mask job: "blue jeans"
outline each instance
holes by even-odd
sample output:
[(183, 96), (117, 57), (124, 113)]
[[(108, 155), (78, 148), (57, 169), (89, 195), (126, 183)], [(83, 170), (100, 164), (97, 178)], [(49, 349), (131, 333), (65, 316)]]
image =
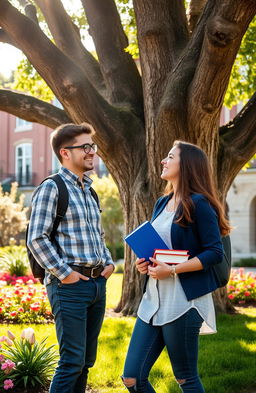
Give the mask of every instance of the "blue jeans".
[(106, 279), (102, 276), (95, 279), (91, 278), (87, 281), (81, 279), (73, 284), (62, 284), (56, 277), (52, 280), (51, 284), (47, 285), (47, 291), (52, 310), (55, 320), (56, 332), (59, 345), (60, 359), (53, 378), (50, 389), (50, 393), (84, 393), (86, 387), (88, 371), (94, 364), (96, 359), (97, 343), (104, 316), (106, 296)]
[(151, 369), (165, 346), (166, 346), (173, 370), (175, 378), (180, 381), (180, 386), (183, 393), (205, 393), (199, 377), (197, 368), (198, 350), (198, 341), (199, 331), (202, 324), (203, 320), (195, 308), (192, 308), (178, 319), (162, 326), (155, 326), (146, 323), (138, 318), (135, 325), (127, 355), (124, 369), (123, 378), (135, 379), (137, 381), (132, 386), (127, 388), (130, 392), (145, 393), (155, 393), (154, 389), (148, 380), (148, 376)]

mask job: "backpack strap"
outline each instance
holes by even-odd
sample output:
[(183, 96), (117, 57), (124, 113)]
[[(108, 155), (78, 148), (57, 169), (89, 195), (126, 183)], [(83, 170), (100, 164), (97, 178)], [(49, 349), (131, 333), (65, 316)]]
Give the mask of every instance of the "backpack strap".
[(52, 180), (56, 183), (58, 190), (58, 191), (57, 214), (54, 221), (52, 231), (50, 235), (51, 241), (54, 239), (58, 226), (60, 222), (65, 215), (68, 207), (69, 199), (68, 191), (66, 186), (64, 182), (59, 174), (54, 174), (44, 179), (41, 184), (45, 181), (49, 179)]
[[(65, 183), (59, 174), (53, 174), (44, 179), (41, 183), (41, 184), (45, 181), (49, 179), (54, 181), (56, 183), (58, 190), (58, 191), (57, 214), (54, 221), (52, 231), (50, 237), (52, 242), (54, 238), (58, 227), (60, 222), (65, 215), (68, 207), (69, 199), (68, 191)], [(95, 200), (100, 211), (101, 212), (99, 200), (98, 196), (95, 190), (91, 187), (90, 186), (90, 191), (92, 196)]]
[(89, 189), (93, 198), (94, 198), (96, 202), (100, 212), (102, 212), (102, 210), (101, 210), (98, 196), (95, 190), (91, 187), (89, 188), (91, 189)]

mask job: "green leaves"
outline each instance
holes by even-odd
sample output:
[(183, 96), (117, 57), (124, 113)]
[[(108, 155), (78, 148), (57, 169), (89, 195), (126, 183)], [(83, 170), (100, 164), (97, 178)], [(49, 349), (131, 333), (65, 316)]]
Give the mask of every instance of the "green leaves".
[(27, 272), (28, 268), (28, 262), (27, 253), (25, 248), (20, 246), (13, 246), (11, 247), (7, 247), (1, 250), (0, 251), (0, 266), (1, 270), (8, 272), (12, 275), (21, 276), (25, 276)]
[(237, 56), (232, 69), (231, 76), (225, 98), (224, 105), (230, 108), (240, 102), (244, 103), (253, 95), (256, 90), (256, 43), (255, 39), (256, 33), (256, 17), (254, 17), (243, 39)]
[(8, 349), (3, 350), (5, 357), (17, 364), (12, 376), (15, 380), (15, 385), (25, 387), (23, 388), (41, 386), (45, 387), (48, 386), (55, 368), (56, 362), (58, 357), (57, 353), (53, 349), (54, 345), (46, 348), (46, 343), (47, 337), (40, 342), (32, 344), (26, 339), (14, 340), (12, 347), (8, 347)]
[(16, 90), (28, 92), (33, 96), (41, 99), (45, 101), (50, 102), (54, 99), (54, 94), (48, 86), (28, 60), (28, 59), (24, 58), (20, 63), (17, 68), (14, 74), (14, 82), (11, 87)]

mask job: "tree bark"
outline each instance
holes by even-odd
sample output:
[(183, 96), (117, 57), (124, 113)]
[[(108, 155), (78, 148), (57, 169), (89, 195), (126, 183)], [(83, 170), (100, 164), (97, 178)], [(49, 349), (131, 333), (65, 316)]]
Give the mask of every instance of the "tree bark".
[(12, 45), (12, 46), (16, 46), (12, 40), (6, 32), (2, 29), (0, 29), (0, 42), (6, 43)]
[(48, 26), (53, 36), (55, 42), (58, 48), (62, 50), (64, 54), (71, 58), (86, 74), (92, 84), (103, 96), (106, 94), (105, 89), (106, 89), (101, 71), (98, 63), (91, 53), (86, 50), (81, 41), (78, 28), (73, 23), (71, 19), (65, 10), (60, 0), (35, 0), (36, 3), (40, 8), (44, 16)]
[(71, 122), (71, 119), (66, 115), (64, 111), (48, 103), (33, 97), (25, 95), (26, 94), (16, 93), (8, 90), (0, 89), (0, 110), (8, 112), (25, 120), (32, 122), (36, 122), (44, 125), (51, 128), (55, 128), (61, 124)]
[(188, 10), (188, 22), (189, 30), (191, 33), (193, 32), (198, 21), (202, 13), (204, 7), (207, 1), (208, 0), (190, 0)]
[(167, 152), (167, 146), (163, 144), (159, 144), (159, 140), (165, 131), (161, 128), (157, 127), (157, 115), (165, 87), (167, 78), (178, 59), (181, 52), (184, 48), (188, 41), (188, 35), (187, 22), (185, 16), (185, 10), (183, 2), (176, 0), (172, 1), (162, 0), (158, 2), (158, 7), (155, 7), (155, 0), (134, 0), (134, 6), (138, 31), (138, 39), (140, 50), (140, 62), (142, 71), (143, 81), (144, 105), (146, 134), (147, 154), (150, 175), (149, 179), (152, 189), (157, 186), (154, 180), (160, 177), (160, 165), (156, 162), (155, 157), (163, 157)]
[(104, 3), (100, 0), (81, 0), (84, 7), (90, 28), (90, 33), (93, 38), (99, 58), (101, 68), (109, 93), (109, 99), (111, 103), (126, 104), (135, 113), (141, 118), (143, 118), (143, 105), (141, 79), (137, 68), (130, 54), (124, 50), (128, 45), (128, 40), (123, 30), (120, 18), (114, 0), (104, 0)]

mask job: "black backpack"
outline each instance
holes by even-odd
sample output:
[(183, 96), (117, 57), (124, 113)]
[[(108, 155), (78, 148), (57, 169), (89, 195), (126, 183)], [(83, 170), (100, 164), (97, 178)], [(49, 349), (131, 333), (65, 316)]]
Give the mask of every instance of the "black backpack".
[(224, 252), (223, 257), (221, 263), (212, 266), (216, 280), (218, 284), (218, 288), (223, 287), (228, 283), (230, 277), (231, 269), (231, 263), (232, 259), (231, 254), (231, 245), (230, 236), (226, 236), (221, 238), (223, 246), (223, 250)]
[[(218, 288), (226, 286), (229, 280), (231, 271), (232, 256), (231, 253), (231, 245), (230, 236), (229, 235), (225, 236), (222, 236), (221, 239), (223, 247), (223, 254), (222, 261), (219, 263), (210, 267), (213, 270), (214, 274), (218, 287)], [(192, 228), (193, 232), (195, 232), (195, 229), (193, 225)]]
[[(53, 242), (55, 237), (56, 231), (60, 222), (65, 215), (67, 210), (69, 199), (68, 191), (66, 186), (60, 175), (54, 174), (44, 179), (41, 184), (45, 181), (49, 179), (53, 180), (57, 184), (58, 191), (57, 214), (55, 219), (50, 237), (51, 242)], [(32, 273), (35, 278), (38, 278), (41, 283), (43, 283), (45, 275), (45, 270), (36, 260), (27, 245), (27, 241), (29, 225), (28, 223), (26, 233), (26, 243), (27, 253)], [(94, 189), (90, 187), (90, 191), (97, 204), (100, 209), (98, 196)]]

